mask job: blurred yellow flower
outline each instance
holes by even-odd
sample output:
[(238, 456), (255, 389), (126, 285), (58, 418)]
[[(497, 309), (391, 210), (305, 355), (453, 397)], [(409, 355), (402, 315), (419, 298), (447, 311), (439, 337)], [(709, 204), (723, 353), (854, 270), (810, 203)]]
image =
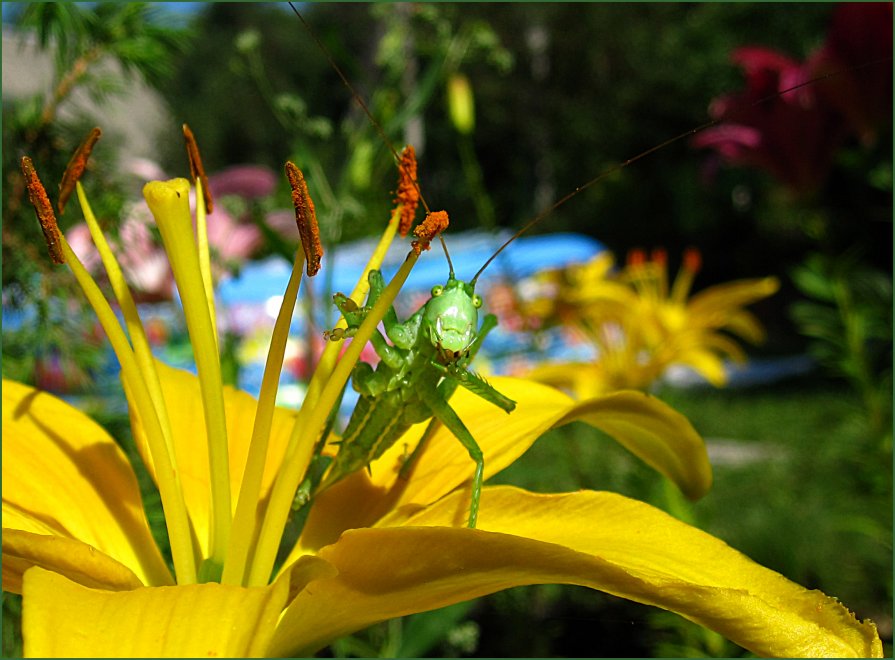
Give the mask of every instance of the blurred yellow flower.
[(682, 266), (673, 282), (669, 284), (666, 254), (656, 250), (649, 260), (641, 250), (632, 252), (625, 268), (616, 274), (611, 253), (603, 252), (590, 262), (545, 274), (543, 279), (551, 284), (546, 295), (527, 304), (524, 312), (539, 319), (543, 325), (565, 325), (596, 347), (597, 357), (594, 362), (546, 363), (529, 372), (526, 377), (572, 391), (579, 399), (623, 388), (645, 389), (662, 376), (671, 365), (687, 365), (717, 387), (727, 383), (724, 360), (745, 361), (745, 354), (730, 334), (755, 344), (764, 340), (763, 328), (753, 314), (743, 308), (772, 294), (779, 288), (779, 281), (773, 277), (737, 281), (713, 286), (690, 296), (693, 280), (700, 267), (700, 254), (692, 249), (685, 252)]

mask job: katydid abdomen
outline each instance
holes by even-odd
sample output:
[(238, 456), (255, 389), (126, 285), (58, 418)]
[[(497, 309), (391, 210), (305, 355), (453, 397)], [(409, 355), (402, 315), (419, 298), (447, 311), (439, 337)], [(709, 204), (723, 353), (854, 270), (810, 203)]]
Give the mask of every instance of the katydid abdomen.
[(418, 387), (425, 387), (413, 373), (414, 362), (418, 366), (417, 371), (421, 376), (429, 355), (417, 355), (415, 360), (408, 360), (408, 351), (394, 349), (406, 363), (406, 369), (395, 370), (382, 361), (375, 370), (369, 364), (359, 363), (355, 368), (352, 377), (354, 388), (360, 393), (357, 402), (339, 443), (339, 451), (323, 483), (323, 487), (328, 487), (349, 474), (368, 466), (370, 462), (378, 458), (402, 436), (414, 424), (432, 417), (416, 393)]

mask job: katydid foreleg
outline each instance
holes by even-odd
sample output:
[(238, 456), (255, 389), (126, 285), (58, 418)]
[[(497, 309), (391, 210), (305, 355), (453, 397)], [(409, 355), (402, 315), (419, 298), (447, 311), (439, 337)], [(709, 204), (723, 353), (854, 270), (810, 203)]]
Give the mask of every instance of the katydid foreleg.
[[(376, 302), (386, 285), (380, 270), (371, 270), (368, 275), (369, 291), (366, 304), (361, 308), (351, 299), (340, 293), (334, 294), (334, 301), (337, 307), (342, 313), (347, 325), (343, 330), (334, 330), (327, 333), (327, 338), (338, 339), (353, 336)], [(383, 320), (387, 336), (400, 349), (410, 349), (416, 341), (424, 308), (413, 315), (404, 323), (399, 322), (394, 307), (390, 305)], [(379, 357), (388, 362), (394, 362), (393, 355), (378, 330), (371, 341)]]

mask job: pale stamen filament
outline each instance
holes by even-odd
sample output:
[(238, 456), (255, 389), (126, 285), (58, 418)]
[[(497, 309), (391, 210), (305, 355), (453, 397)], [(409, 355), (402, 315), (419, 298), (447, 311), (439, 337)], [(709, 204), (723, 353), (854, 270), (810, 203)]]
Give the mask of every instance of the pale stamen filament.
[(165, 443), (179, 484), (179, 478), (176, 474), (176, 463), (172, 440), (172, 432), (158, 374), (147, 337), (133, 298), (119, 264), (104, 235), (97, 221), (81, 184), (76, 182), (76, 193), (87, 225), (108, 276), (111, 285), (122, 312), (137, 361), (153, 402), (165, 439)]
[(196, 178), (194, 182), (196, 187), (196, 235), (199, 264), (206, 295), (212, 328), (217, 346), (219, 347), (219, 341), (215, 306), (214, 285), (211, 266), (210, 251), (207, 228), (207, 211), (201, 178)]
[(299, 250), (294, 261), (293, 268), (274, 327), (262, 381), (246, 465), (240, 488), (230, 543), (222, 577), (222, 583), (238, 585), (242, 584), (249, 552), (255, 534), (257, 505), (260, 496), (263, 473), (266, 463), (279, 378), (282, 368), (290, 326), (301, 281), (304, 256)]
[(115, 315), (99, 288), (70, 247), (62, 234), (59, 234), (59, 244), (65, 259), (95, 312), (115, 352), (122, 369), (122, 380), (135, 405), (139, 417), (145, 428), (166, 520), (178, 584), (194, 584), (197, 580), (188, 515), (172, 462), (165, 443), (165, 437), (150, 394), (128, 340)]
[(230, 487), (229, 453), (219, 354), (212, 321), (209, 312), (210, 308), (200, 267), (197, 246), (193, 232), (189, 206), (189, 182), (185, 179), (176, 179), (166, 182), (150, 182), (142, 190), (160, 231), (183, 305), (184, 313), (199, 377), (207, 433), (210, 479), (211, 520), (208, 557), (200, 570), (200, 580), (205, 581), (220, 578), (228, 545), (232, 518)]
[(418, 257), (412, 250), (396, 274), (383, 291), (379, 298), (362, 323), (342, 358), (337, 363), (316, 404), (302, 406), (289, 441), (289, 446), (297, 449), (290, 454), (288, 450), (272, 490), (268, 506), (258, 541), (248, 581), (248, 586), (261, 586), (267, 584), (270, 578), (283, 530), (290, 512), (295, 493), (311, 461), (313, 449), (325, 426), (328, 417), (360, 356), (362, 350), (396, 298)]

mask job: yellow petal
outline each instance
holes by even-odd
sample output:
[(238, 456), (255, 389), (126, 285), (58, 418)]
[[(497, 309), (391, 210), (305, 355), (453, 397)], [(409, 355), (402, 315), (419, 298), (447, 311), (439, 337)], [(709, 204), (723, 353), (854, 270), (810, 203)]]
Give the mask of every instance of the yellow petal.
[[(78, 540), (105, 554), (134, 573), (143, 584), (171, 584), (170, 574), (153, 540), (144, 513), (136, 478), (124, 454), (112, 438), (87, 416), (56, 397), (19, 383), (2, 380), (2, 491), (4, 532), (8, 529)], [(42, 546), (32, 561), (45, 565), (50, 560), (46, 554), (52, 547), (65, 554), (71, 545), (59, 543)], [(19, 544), (18, 566), (27, 569), (29, 546)], [(6, 541), (4, 537), (4, 589), (8, 579), (18, 581), (6, 567)], [(108, 578), (104, 573), (95, 577), (101, 584)]]
[[(676, 482), (689, 497), (700, 497), (711, 485), (711, 470), (703, 441), (684, 417), (656, 399), (638, 392), (623, 392), (577, 402), (557, 390), (526, 380), (510, 378), (494, 378), (491, 385), (517, 402), (516, 411), (508, 414), (465, 390), (458, 391), (450, 403), (467, 425), (485, 455), (485, 479), (512, 463), (528, 449), (536, 439), (550, 428), (577, 420), (585, 421), (606, 432), (643, 460)], [(426, 426), (422, 424), (414, 427), (378, 460), (371, 465), (371, 479), (359, 473), (321, 494), (315, 501), (293, 559), (303, 552), (312, 552), (337, 539), (342, 530), (369, 526), (389, 510), (410, 503), (429, 504), (470, 480), (476, 467), (466, 450), (450, 432), (442, 428), (431, 439), (427, 448), (418, 458), (409, 480), (398, 479), (398, 475), (405, 453), (416, 445)]]
[(314, 581), (288, 606), (269, 650), (276, 655), (312, 653), (336, 637), (384, 619), (436, 608), (518, 585), (545, 583), (577, 584), (670, 610), (715, 630), (758, 655), (792, 657), (882, 657), (882, 646), (872, 622), (861, 623), (835, 599), (806, 589), (757, 564), (719, 540), (645, 504), (615, 494), (583, 491), (564, 495), (539, 495), (508, 487), (491, 487), (484, 490), (478, 528), (444, 527), (465, 519), (467, 500), (460, 491), (402, 521), (407, 526), (349, 531), (319, 554), (338, 569), (338, 576)]
[(525, 374), (526, 378), (570, 392), (577, 399), (589, 398), (604, 393), (608, 388), (606, 375), (599, 362), (581, 363), (573, 362), (569, 363), (542, 363)]
[(255, 657), (264, 653), (289, 593), (289, 580), (283, 580), (264, 588), (243, 588), (212, 583), (171, 587), (143, 587), (129, 591), (117, 592), (86, 588), (60, 575), (34, 567), (26, 573), (24, 580), (23, 613), (24, 655), (31, 657)]
[(706, 350), (696, 347), (687, 350), (683, 349), (677, 354), (673, 363), (678, 364), (687, 365), (701, 375), (715, 387), (723, 387), (727, 382), (727, 374), (725, 369), (723, 360), (716, 354)]
[[(210, 521), (209, 496), (209, 465), (205, 423), (202, 411), (201, 396), (198, 377), (191, 373), (156, 362), (159, 377), (170, 420), (177, 465), (183, 487), (185, 501), (202, 551), (207, 554), (208, 533)], [(229, 446), (232, 502), (234, 513), (247, 454), (258, 401), (248, 394), (231, 387), (224, 387), (224, 402)], [(266, 497), (283, 456), (295, 418), (295, 413), (278, 407), (274, 414), (266, 465), (262, 482), (261, 498)], [(132, 423), (135, 439), (145, 460), (146, 437), (138, 418), (132, 414)]]
[(736, 341), (721, 333), (715, 332), (710, 332), (701, 336), (698, 342), (694, 342), (694, 346), (700, 349), (713, 351), (737, 363), (744, 364), (748, 360), (748, 356), (742, 348)]
[(36, 534), (4, 527), (2, 537), (2, 556), (3, 590), (15, 593), (22, 593), (22, 575), (33, 566), (39, 566), (64, 575), (81, 585), (115, 591), (133, 589), (144, 585), (136, 575), (127, 567), (91, 546), (76, 540), (57, 536)]
[[(450, 432), (442, 427), (429, 441), (428, 447), (418, 458), (409, 480), (398, 479), (398, 474), (404, 459), (419, 441), (427, 425), (423, 423), (414, 426), (386, 452), (370, 465), (371, 479), (362, 472), (356, 473), (318, 496), (311, 510), (300, 540), (289, 561), (306, 552), (312, 552), (334, 541), (344, 529), (369, 526), (392, 508), (409, 502), (430, 503), (471, 478), (475, 465), (466, 450)], [(527, 381), (509, 378), (493, 378), (491, 385), (518, 403), (516, 409), (511, 415), (461, 388), (451, 399), (451, 405), (465, 423), (483, 451), (485, 459), (484, 478), (488, 478), (517, 459), (573, 405), (572, 399), (557, 390)]]
[(751, 313), (745, 310), (740, 310), (731, 314), (724, 328), (726, 330), (753, 344), (761, 344), (765, 339), (766, 334), (763, 327), (757, 318)]
[(711, 286), (695, 294), (691, 297), (687, 306), (688, 312), (694, 316), (702, 316), (712, 319), (713, 327), (723, 327), (726, 318), (731, 312), (771, 295), (779, 289), (780, 284), (776, 277), (769, 277), (761, 279), (742, 280)]
[(559, 423), (579, 420), (587, 422), (611, 436), (646, 463), (669, 478), (692, 500), (701, 497), (711, 488), (712, 474), (704, 442), (686, 418), (659, 400), (647, 394), (633, 391), (621, 391), (591, 400), (582, 401), (573, 407)]

